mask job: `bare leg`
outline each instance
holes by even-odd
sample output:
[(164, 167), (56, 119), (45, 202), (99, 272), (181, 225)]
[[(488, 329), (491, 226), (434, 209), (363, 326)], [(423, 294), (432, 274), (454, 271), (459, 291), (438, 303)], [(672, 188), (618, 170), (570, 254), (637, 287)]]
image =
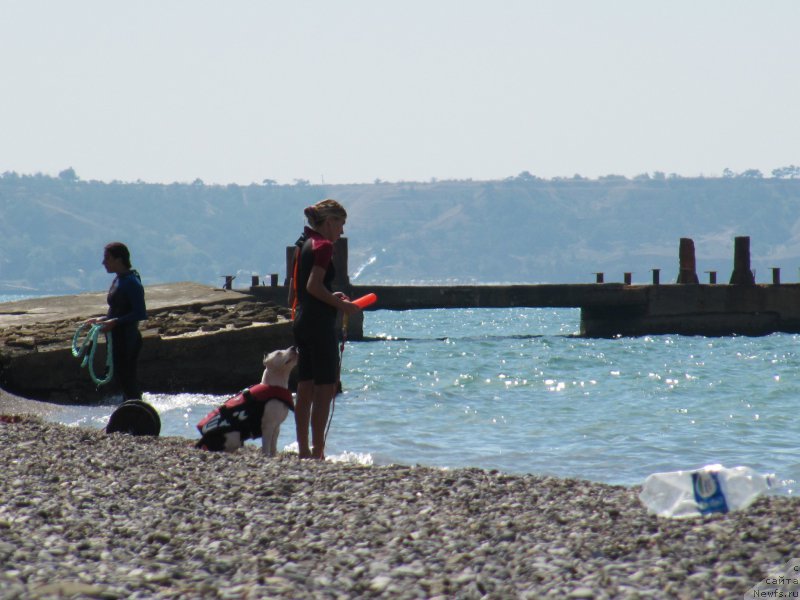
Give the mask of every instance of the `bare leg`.
[(323, 385), (314, 386), (313, 395), (313, 408), (311, 416), (312, 441), (313, 445), (312, 454), (312, 458), (324, 460), (325, 433), (330, 413), (330, 408), (331, 402), (337, 390), (337, 384), (327, 384)]
[(268, 401), (265, 407), (261, 425), (262, 433), (262, 451), (265, 456), (273, 457), (277, 455), (277, 444), (280, 432), (280, 425), (285, 420), (289, 410), (287, 406), (278, 401)]
[(309, 380), (308, 381), (298, 382), (297, 389), (295, 411), (296, 435), (298, 443), (299, 458), (311, 458), (311, 453), (309, 443), (309, 429), (314, 390), (313, 381)]

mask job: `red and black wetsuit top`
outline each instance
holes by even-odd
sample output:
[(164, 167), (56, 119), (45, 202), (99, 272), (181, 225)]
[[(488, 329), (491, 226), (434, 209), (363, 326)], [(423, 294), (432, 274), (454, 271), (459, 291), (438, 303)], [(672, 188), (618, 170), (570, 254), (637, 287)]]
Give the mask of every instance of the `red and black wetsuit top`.
[(311, 331), (316, 328), (330, 329), (335, 327), (337, 312), (336, 308), (320, 300), (309, 294), (306, 288), (313, 267), (318, 266), (326, 270), (323, 283), (328, 290), (332, 292), (332, 285), (335, 275), (335, 270), (332, 259), (333, 255), (333, 244), (311, 228), (306, 227), (304, 232), (305, 238), (299, 257), (297, 280), (297, 288), (298, 308), (296, 316), (296, 327), (302, 330)]
[(266, 404), (270, 400), (278, 400), (287, 405), (290, 410), (294, 410), (294, 406), (291, 392), (285, 388), (259, 383), (244, 390), (207, 415), (197, 426), (202, 436), (212, 432), (226, 433), (233, 431), (239, 431), (242, 440), (258, 438), (262, 436), (261, 422)]

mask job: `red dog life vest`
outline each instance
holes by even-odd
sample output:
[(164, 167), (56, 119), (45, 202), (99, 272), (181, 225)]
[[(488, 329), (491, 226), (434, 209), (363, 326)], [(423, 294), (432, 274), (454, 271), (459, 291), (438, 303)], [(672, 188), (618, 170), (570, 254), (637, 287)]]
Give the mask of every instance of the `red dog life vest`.
[(228, 400), (221, 406), (209, 413), (197, 426), (202, 436), (212, 432), (225, 433), (233, 431), (239, 431), (242, 440), (258, 438), (262, 436), (261, 422), (266, 403), (271, 400), (277, 400), (283, 402), (290, 410), (294, 411), (294, 406), (291, 393), (288, 389), (259, 383), (246, 389)]

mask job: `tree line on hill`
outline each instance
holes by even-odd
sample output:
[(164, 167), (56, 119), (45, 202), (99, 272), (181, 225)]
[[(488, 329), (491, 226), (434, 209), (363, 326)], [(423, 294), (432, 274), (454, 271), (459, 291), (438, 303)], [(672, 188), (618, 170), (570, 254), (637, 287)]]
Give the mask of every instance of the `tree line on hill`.
[(202, 182), (164, 184), (84, 181), (70, 168), (54, 176), (4, 173), (0, 179), (0, 293), (73, 293), (106, 289), (111, 280), (100, 264), (104, 244), (117, 239), (129, 245), (145, 284), (187, 280), (219, 286), (224, 275), (235, 275), (234, 287), (249, 287), (253, 274), (262, 279), (275, 272), (284, 281), (286, 248), (292, 245), (303, 227), (303, 207), (326, 197), (338, 198), (348, 210), (349, 274), (356, 284), (591, 283), (596, 272), (605, 272), (605, 281), (622, 281), (624, 272), (632, 272), (634, 283), (649, 283), (652, 269), (660, 269), (662, 283), (673, 281), (677, 275), (679, 238), (695, 239), (699, 275), (716, 270), (722, 283), (731, 272), (735, 236), (750, 235), (753, 266), (759, 281), (766, 281), (771, 267), (782, 267), (785, 281), (797, 281), (800, 264), (800, 168), (792, 166), (774, 170), (770, 178), (746, 172), (715, 178), (687, 178), (656, 173), (630, 179), (615, 175), (591, 180), (579, 176), (546, 180), (527, 173), (497, 181), (376, 182), (371, 184), (313, 185), (306, 181), (284, 186), (271, 181), (248, 185), (206, 185)]

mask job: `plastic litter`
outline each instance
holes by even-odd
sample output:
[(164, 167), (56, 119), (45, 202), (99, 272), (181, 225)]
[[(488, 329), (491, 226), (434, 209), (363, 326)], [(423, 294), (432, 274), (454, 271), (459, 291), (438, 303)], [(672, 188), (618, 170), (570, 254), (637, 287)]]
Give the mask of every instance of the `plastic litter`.
[(651, 474), (646, 479), (639, 497), (649, 512), (664, 517), (689, 517), (718, 512), (723, 513), (746, 508), (762, 494), (771, 488), (775, 478), (775, 474), (761, 474), (749, 467), (743, 466), (727, 468), (719, 464), (711, 464), (696, 470), (684, 470)]

